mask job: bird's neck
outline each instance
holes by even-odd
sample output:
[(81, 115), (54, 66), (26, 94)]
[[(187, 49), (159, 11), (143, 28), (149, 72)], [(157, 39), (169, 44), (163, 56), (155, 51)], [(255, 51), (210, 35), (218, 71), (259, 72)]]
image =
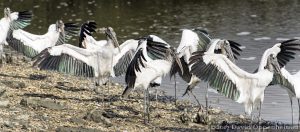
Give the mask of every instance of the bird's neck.
[(56, 42), (59, 38), (59, 32), (55, 31), (49, 31), (46, 33), (46, 37), (47, 35), (51, 41), (52, 40)]
[(270, 55), (269, 50), (268, 48), (264, 53), (261, 59), (260, 64), (258, 70), (259, 71), (266, 69), (265, 68), (266, 65), (267, 67), (268, 56)]
[(114, 48), (114, 43), (112, 39), (108, 38), (107, 39), (107, 44), (105, 46), (110, 48)]

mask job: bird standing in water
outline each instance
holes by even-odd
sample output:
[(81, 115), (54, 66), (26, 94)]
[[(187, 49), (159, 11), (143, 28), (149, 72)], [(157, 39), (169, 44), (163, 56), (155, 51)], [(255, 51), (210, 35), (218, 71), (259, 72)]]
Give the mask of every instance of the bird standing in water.
[(228, 57), (221, 54), (216, 54), (212, 52), (206, 51), (208, 52), (199, 51), (193, 53), (190, 59), (191, 73), (197, 76), (202, 80), (206, 81), (221, 94), (238, 102), (239, 103), (243, 103), (245, 108), (246, 113), (252, 116), (252, 109), (259, 105), (259, 122), (260, 118), (261, 105), (264, 99), (264, 91), (267, 86), (272, 82), (275, 74), (281, 74), (280, 69), (281, 68), (286, 65), (289, 60), (293, 59), (293, 55), (289, 54), (299, 50), (300, 50), (300, 45), (299, 40), (293, 39), (275, 44), (274, 46), (266, 50), (263, 55), (257, 72), (255, 73), (249, 73), (241, 69), (232, 62)]

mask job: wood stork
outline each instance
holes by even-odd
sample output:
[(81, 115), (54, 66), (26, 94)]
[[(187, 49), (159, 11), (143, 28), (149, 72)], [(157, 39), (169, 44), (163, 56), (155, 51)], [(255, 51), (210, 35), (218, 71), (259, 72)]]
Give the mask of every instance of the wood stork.
[(232, 62), (225, 56), (222, 54), (217, 54), (209, 52), (198, 51), (193, 53), (190, 59), (191, 73), (197, 76), (202, 80), (209, 82), (209, 85), (216, 89), (219, 93), (225, 96), (234, 100), (239, 103), (243, 103), (245, 108), (245, 112), (252, 115), (252, 109), (259, 104), (259, 121), (260, 117), (261, 104), (264, 98), (264, 91), (267, 86), (271, 83), (274, 77), (274, 73), (280, 74), (280, 68), (286, 65), (289, 60), (293, 59), (293, 55), (295, 51), (300, 50), (299, 46), (300, 46), (299, 40), (293, 39), (278, 43), (273, 46), (273, 47), (266, 50), (263, 55), (257, 72), (255, 73), (249, 73), (241, 69)]
[(4, 55), (3, 50), (3, 44), (7, 44), (6, 40), (8, 32), (11, 30), (14, 30), (21, 29), (29, 25), (30, 25), (30, 23), (32, 18), (32, 14), (30, 11), (14, 12), (11, 13), (11, 12), (10, 8), (5, 8), (4, 11), (4, 16), (0, 21), (0, 57), (1, 61)]
[[(230, 60), (234, 62), (240, 54), (239, 52), (242, 51), (240, 48), (241, 45), (235, 42), (230, 40), (212, 39), (211, 39), (206, 31), (195, 29), (191, 30), (185, 29), (182, 32), (182, 34), (181, 41), (177, 49), (177, 53), (179, 53), (184, 72), (184, 74), (179, 73), (179, 74), (183, 79), (185, 81), (188, 83), (188, 87), (187, 87), (185, 92), (184, 92), (183, 96), (189, 92), (193, 95), (199, 106), (200, 104), (198, 100), (197, 100), (195, 95), (191, 92), (197, 84), (200, 83), (200, 79), (194, 75), (190, 74), (190, 69), (188, 65), (189, 61), (189, 57), (190, 58), (192, 53), (198, 51), (206, 51), (206, 50), (212, 53), (223, 54), (227, 56)], [(172, 77), (174, 75), (179, 71), (178, 67), (175, 62), (170, 73)], [(207, 86), (205, 99), (206, 101), (206, 109), (208, 106), (207, 102), (208, 94), (208, 88)], [(209, 44), (211, 44), (209, 48), (207, 48)]]
[[(149, 35), (139, 41), (139, 45), (137, 50), (127, 69), (125, 80), (127, 86), (126, 87), (122, 94), (122, 97), (127, 97), (131, 90), (139, 87), (144, 89), (144, 123), (148, 123), (150, 118), (149, 111), (149, 104), (150, 106), (149, 97), (149, 93), (148, 88), (153, 81), (166, 75), (170, 71), (173, 61), (176, 61), (181, 68), (180, 60), (178, 59), (174, 49), (162, 39), (154, 35)], [(145, 119), (147, 115), (147, 120)]]
[(68, 41), (71, 37), (72, 36), (74, 36), (78, 34), (78, 26), (72, 23), (63, 23), (63, 21), (62, 20), (58, 20), (55, 24), (51, 24), (48, 29), (48, 32), (42, 35), (36, 35), (25, 31), (21, 29), (15, 30), (11, 30), (8, 35), (7, 40), (8, 44), (15, 50), (30, 58), (32, 58), (38, 54), (45, 49), (53, 46), (62, 44)]
[[(293, 123), (293, 105), (292, 98), (295, 97), (297, 98), (299, 111), (298, 110), (298, 114), (300, 114), (300, 101), (299, 103), (300, 95), (300, 81), (299, 83), (300, 77), (300, 72), (299, 70), (296, 74), (292, 74), (285, 69), (285, 67), (280, 68), (281, 74), (275, 74), (274, 79), (274, 81), (270, 84), (273, 85), (278, 84), (288, 92), (289, 97), (291, 105), (292, 115), (292, 125)], [(300, 115), (298, 115), (298, 124), (299, 126), (300, 119)], [(294, 53), (289, 53), (292, 55), (294, 55)]]
[(96, 86), (106, 84), (110, 76), (119, 76), (126, 71), (127, 66), (128, 66), (133, 54), (137, 47), (138, 43), (136, 40), (128, 40), (124, 42), (120, 47), (119, 45), (115, 33), (111, 27), (107, 27), (105, 32), (106, 32), (107, 45), (102, 46), (97, 45), (97, 41), (91, 36), (87, 34), (83, 42), (84, 48), (80, 48), (69, 44), (65, 44), (57, 46), (47, 48), (34, 58), (35, 62), (34, 62), (33, 66), (37, 67), (42, 70), (54, 70), (60, 72), (79, 76), (90, 77), (94, 77)]

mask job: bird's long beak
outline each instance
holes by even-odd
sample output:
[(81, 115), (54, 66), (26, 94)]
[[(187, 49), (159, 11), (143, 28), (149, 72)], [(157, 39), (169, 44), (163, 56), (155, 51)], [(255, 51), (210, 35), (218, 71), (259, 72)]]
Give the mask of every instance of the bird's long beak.
[(185, 46), (179, 50), (177, 50), (177, 57), (180, 58), (183, 56), (184, 52), (187, 47)]
[(116, 34), (111, 27), (108, 27), (106, 31), (105, 32), (107, 36), (111, 39), (112, 39), (114, 46), (115, 48), (116, 46), (119, 50), (120, 51), (121, 51), (119, 45), (116, 35)]
[(274, 68), (275, 72), (281, 75), (281, 70), (279, 69), (281, 69), (278, 62), (277, 58), (275, 59), (273, 59), (271, 63)]
[(63, 23), (61, 27), (60, 25), (60, 30), (64, 37), (65, 39), (65, 31), (64, 27), (65, 27)]
[(58, 23), (58, 28), (59, 32), (63, 35), (64, 42), (65, 42), (65, 38), (66, 40), (65, 35), (65, 26), (62, 20), (59, 20)]
[(178, 58), (178, 54), (173, 52), (173, 56), (175, 60), (179, 67), (182, 74), (182, 76), (184, 72), (182, 64), (179, 57)]

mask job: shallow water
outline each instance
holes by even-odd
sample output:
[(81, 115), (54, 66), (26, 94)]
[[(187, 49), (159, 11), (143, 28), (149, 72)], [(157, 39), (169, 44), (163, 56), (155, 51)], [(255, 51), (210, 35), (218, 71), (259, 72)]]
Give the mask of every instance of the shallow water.
[[(12, 11), (28, 10), (32, 10), (34, 14), (34, 18), (31, 25), (25, 29), (31, 32), (38, 34), (42, 34), (46, 32), (49, 24), (54, 23), (57, 19), (61, 19), (65, 22), (70, 22), (81, 23), (88, 20), (94, 20), (98, 23), (98, 27), (112, 26), (118, 35), (119, 42), (127, 39), (134, 38), (150, 34), (156, 34), (168, 42), (176, 47), (180, 40), (181, 33), (180, 29), (202, 27), (206, 29), (215, 38), (224, 38), (236, 41), (245, 46), (243, 53), (237, 63), (240, 67), (250, 72), (254, 71), (258, 65), (262, 54), (264, 50), (276, 43), (291, 38), (300, 38), (299, 28), (300, 29), (299, 17), (300, 13), (300, 3), (296, 0), (228, 0), (224, 1), (218, 0), (188, 0), (184, 1), (176, 0), (144, 0), (146, 1), (134, 0), (127, 1), (123, 0), (112, 0), (108, 1), (102, 0), (87, 0), (83, 1), (67, 0), (42, 0), (38, 1), (32, 0), (8, 0), (0, 2), (0, 11), (5, 7), (10, 7)], [(290, 105), (287, 92), (277, 86), (267, 87), (265, 94), (265, 100), (262, 107), (262, 117), (267, 120), (279, 121), (291, 123)], [(215, 107), (219, 107), (233, 113), (243, 113), (244, 109), (242, 105), (217, 94), (210, 90), (209, 93), (209, 104)], [(287, 65), (288, 70), (294, 72), (300, 70), (300, 57), (296, 55), (296, 59)], [(169, 95), (174, 95), (173, 84), (167, 76), (162, 85)], [(204, 93), (205, 83), (201, 83), (194, 91), (204, 105)], [(181, 95), (187, 85), (182, 80), (178, 80), (178, 94)], [(297, 122), (298, 112), (295, 98), (294, 101), (294, 122)], [(97, 34), (97, 39), (102, 39), (103, 35)], [(76, 45), (78, 40), (74, 39), (71, 43)], [(123, 82), (123, 78), (118, 78), (117, 81)]]

